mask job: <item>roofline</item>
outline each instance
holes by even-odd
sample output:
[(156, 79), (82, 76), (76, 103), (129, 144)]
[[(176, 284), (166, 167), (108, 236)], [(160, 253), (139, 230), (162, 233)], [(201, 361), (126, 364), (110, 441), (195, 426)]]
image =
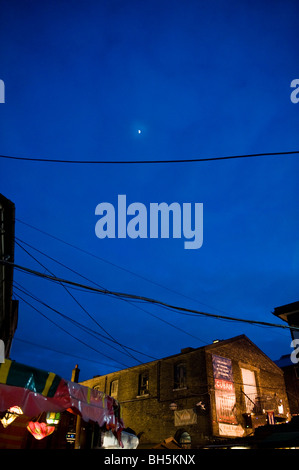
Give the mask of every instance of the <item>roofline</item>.
[[(227, 343), (237, 341), (241, 339), (245, 339), (247, 341), (256, 349), (267, 359), (271, 361), (274, 366), (279, 370), (279, 372), (283, 374), (283, 372), (279, 366), (263, 351), (254, 343), (244, 334), (237, 336), (227, 340), (224, 340), (223, 343)], [(219, 343), (214, 343), (216, 344), (213, 344), (206, 346), (206, 349), (212, 349), (212, 348), (217, 346)]]
[(271, 361), (273, 365), (277, 368), (279, 372), (283, 374), (282, 369), (268, 356), (254, 343), (244, 334), (243, 334), (224, 340), (220, 340), (215, 343), (212, 343), (208, 345), (202, 346), (186, 352), (182, 352), (150, 361), (129, 367), (121, 369), (104, 374), (96, 376), (81, 382), (83, 383), (94, 379), (98, 377), (102, 377), (130, 370), (139, 367), (145, 367), (151, 364), (157, 363), (160, 361), (170, 359), (184, 355), (191, 354), (197, 351), (202, 350), (210, 350), (219, 347), (219, 344), (223, 345), (238, 341), (241, 339), (244, 339), (250, 343), (254, 347), (259, 350), (260, 353), (267, 359)]
[(280, 318), (281, 319), (286, 322), (288, 322), (288, 315), (295, 313), (299, 311), (299, 301), (297, 301), (274, 308), (273, 315)]

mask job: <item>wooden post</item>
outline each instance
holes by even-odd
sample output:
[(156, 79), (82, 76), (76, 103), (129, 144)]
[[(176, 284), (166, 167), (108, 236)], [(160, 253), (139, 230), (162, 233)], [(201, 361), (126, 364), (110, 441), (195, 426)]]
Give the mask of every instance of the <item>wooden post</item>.
[[(80, 449), (80, 445), (81, 429), (81, 416), (79, 415), (77, 415), (76, 420), (76, 428), (75, 441), (74, 448), (76, 449)], [(78, 364), (76, 364), (76, 365), (72, 372), (72, 376), (71, 381), (74, 382), (78, 383), (80, 370), (78, 367)]]

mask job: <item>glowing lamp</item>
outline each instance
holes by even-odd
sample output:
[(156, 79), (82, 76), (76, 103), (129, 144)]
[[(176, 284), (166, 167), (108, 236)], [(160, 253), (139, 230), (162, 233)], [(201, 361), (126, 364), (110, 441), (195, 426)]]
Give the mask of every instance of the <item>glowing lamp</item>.
[(27, 427), (27, 430), (32, 434), (35, 439), (40, 440), (46, 437), (51, 434), (55, 431), (55, 426), (48, 426), (46, 423), (42, 422), (34, 422), (30, 421)]
[(9, 425), (21, 414), (23, 414), (23, 412), (20, 407), (16, 406), (12, 406), (14, 407), (9, 408), (2, 419), (0, 420), (4, 428), (5, 428)]
[(48, 412), (46, 416), (46, 421), (48, 425), (58, 425), (60, 420), (60, 413), (50, 412)]

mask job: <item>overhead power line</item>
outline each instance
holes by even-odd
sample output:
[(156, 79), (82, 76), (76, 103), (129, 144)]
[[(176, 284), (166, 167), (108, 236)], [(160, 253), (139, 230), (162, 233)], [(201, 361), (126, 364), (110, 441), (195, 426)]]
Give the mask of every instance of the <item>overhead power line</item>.
[(62, 351), (39, 344), (26, 340), (15, 337), (14, 336), (14, 341), (22, 342), (22, 343), (26, 344), (43, 349), (57, 353), (67, 356), (75, 358), (80, 359), (87, 362), (92, 362), (103, 366), (112, 367), (116, 369), (120, 368), (112, 365), (113, 364), (108, 364), (94, 360), (94, 359), (72, 354), (66, 351)]
[(48, 317), (18, 294), (14, 295), (23, 302), (25, 303), (45, 318), (74, 339), (102, 356), (103, 356), (113, 361), (118, 363), (123, 366), (128, 367), (130, 367), (128, 365), (123, 363), (118, 360), (103, 353), (103, 351), (100, 351), (96, 349), (89, 344), (85, 342), (79, 338), (75, 336), (65, 329)]
[[(24, 244), (34, 250), (38, 252), (47, 258), (51, 259), (51, 260), (67, 269), (76, 274), (80, 277), (93, 284), (103, 289), (103, 286), (92, 280), (83, 275), (77, 271), (64, 264), (33, 246), (16, 237), (15, 236), (15, 240), (18, 245), (23, 248), (18, 242), (18, 241)], [(177, 330), (206, 344), (210, 344), (199, 337), (192, 334), (170, 322), (169, 322), (150, 312), (129, 300), (122, 299), (130, 303), (133, 307), (138, 309), (151, 316)], [(49, 274), (54, 274), (50, 271), (48, 270)], [(25, 250), (30, 256), (30, 254)], [(185, 297), (185, 296), (183, 294), (181, 295)], [(173, 289), (168, 289), (171, 290)], [(172, 291), (175, 292), (177, 291)]]
[(186, 315), (197, 316), (204, 316), (213, 318), (248, 323), (248, 324), (266, 326), (299, 331), (299, 327), (291, 327), (288, 325), (282, 325), (273, 323), (234, 317), (223, 315), (207, 313), (196, 310), (169, 304), (165, 302), (143, 296), (97, 288), (90, 286), (59, 278), (36, 271), (7, 261), (0, 260), (0, 264), (11, 266), (18, 270), (55, 282), (64, 283), (86, 289), (87, 291), (91, 291), (109, 295), (118, 298), (136, 300), (157, 305)]
[[(66, 320), (70, 322), (82, 331), (88, 334), (102, 343), (108, 346), (122, 354), (132, 357), (132, 356), (118, 349), (110, 344), (106, 342), (100, 338), (106, 338), (109, 342), (109, 338), (104, 336), (99, 333), (95, 332), (86, 326), (82, 324), (68, 316), (62, 313), (36, 297), (27, 290), (14, 281), (14, 289), (21, 292), (27, 296), (28, 296), (37, 302), (41, 304), (60, 316)], [(127, 348), (129, 349), (138, 352), (132, 348)], [(48, 317), (43, 314), (44, 317), (48, 319)], [(135, 360), (140, 363), (142, 361)], [(27, 302), (31, 307), (33, 306)], [(17, 292), (15, 295), (19, 295)], [(152, 359), (156, 358), (151, 357)]]
[[(120, 343), (102, 326), (82, 305), (74, 296), (65, 285), (61, 283), (62, 286), (66, 291), (85, 313), (90, 318), (95, 322), (97, 326), (107, 334), (111, 339), (114, 342), (121, 346), (122, 349), (126, 350), (126, 348)], [(32, 258), (42, 267), (52, 275), (55, 276), (53, 272), (52, 272), (43, 264), (38, 260), (30, 253), (16, 240), (15, 239), (15, 243), (23, 250)], [(130, 353), (129, 354), (132, 358), (138, 362), (140, 362), (139, 360)]]
[[(74, 325), (78, 327), (82, 331), (84, 331), (93, 337), (112, 348), (123, 354), (129, 355), (125, 352), (121, 351), (99, 338), (103, 338), (118, 345), (123, 346), (124, 349), (128, 349), (135, 352), (147, 357), (151, 359), (156, 359), (156, 358), (147, 354), (141, 352), (133, 348), (124, 345), (98, 332), (91, 329), (87, 326), (81, 323), (52, 307), (47, 303), (38, 298), (29, 291), (22, 286), (18, 282), (14, 281), (14, 288), (20, 291), (27, 296), (28, 296), (45, 307), (57, 314), (64, 319), (70, 322)], [(137, 360), (137, 359), (130, 355), (132, 357), (138, 362), (142, 362)]]
[(213, 161), (258, 157), (290, 155), (299, 154), (299, 151), (288, 151), (286, 152), (273, 152), (227, 156), (212, 157), (200, 158), (178, 159), (150, 160), (67, 160), (61, 159), (39, 158), (24, 157), (14, 156), (0, 155), (0, 158), (5, 159), (36, 162), (49, 163), (81, 164), (118, 164), (158, 164), (181, 163), (191, 163)]
[[(159, 287), (180, 296), (204, 306), (215, 311), (221, 312), (220, 310), (196, 299), (188, 295), (182, 293), (176, 290), (144, 276), (119, 265), (97, 255), (62, 239), (30, 224), (21, 220), (22, 219), (15, 218), (18, 222), (39, 232), (70, 247), (79, 251), (111, 266), (129, 274), (151, 284)], [(38, 251), (59, 264), (74, 272), (75, 271), (50, 257), (41, 252), (37, 248), (32, 246), (16, 237), (14, 239), (18, 240), (37, 251)], [(95, 283), (84, 276), (80, 274), (80, 276), (89, 282), (92, 282), (98, 286), (101, 287), (98, 283)]]

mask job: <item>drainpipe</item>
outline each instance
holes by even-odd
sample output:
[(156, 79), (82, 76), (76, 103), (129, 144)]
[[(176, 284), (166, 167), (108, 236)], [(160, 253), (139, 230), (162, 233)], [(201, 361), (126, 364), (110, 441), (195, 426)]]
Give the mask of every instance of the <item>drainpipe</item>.
[[(4, 250), (5, 246), (4, 245), (4, 209), (2, 205), (0, 203), (0, 212), (1, 216), (0, 221), (1, 244), (1, 259), (4, 260), (5, 255)], [(2, 319), (4, 324), (5, 314), (5, 266), (3, 263), (2, 268), (2, 277), (1, 281), (2, 299), (2, 312), (3, 318), (0, 317), (0, 321)]]

